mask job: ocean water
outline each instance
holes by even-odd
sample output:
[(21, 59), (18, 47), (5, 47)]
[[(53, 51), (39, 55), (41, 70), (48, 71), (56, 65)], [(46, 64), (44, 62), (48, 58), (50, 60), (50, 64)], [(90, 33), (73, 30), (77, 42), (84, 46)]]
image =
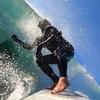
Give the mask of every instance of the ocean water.
[[(37, 26), (38, 22), (42, 19), (24, 0), (0, 0), (0, 100), (20, 100), (25, 97), (26, 97), (35, 92), (41, 89), (45, 88), (53, 82), (40, 70), (35, 61), (35, 52), (36, 52), (35, 48), (31, 51), (26, 50), (21, 47), (12, 40), (11, 39), (12, 34), (15, 34), (22, 40), (29, 43), (33, 43), (38, 36), (41, 35), (41, 31), (40, 30)], [(82, 65), (74, 58), (69, 62), (68, 67), (68, 75), (71, 86), (70, 89), (79, 93), (84, 94), (91, 100), (100, 100), (100, 86), (98, 85), (93, 77), (86, 69), (84, 66), (85, 65)], [(58, 69), (57, 69), (56, 65), (53, 65), (52, 67), (55, 72), (59, 75)], [(48, 52), (45, 48), (43, 51), (43, 54), (48, 54)]]
[[(24, 97), (29, 95), (30, 94), (35, 92), (39, 89), (38, 84), (38, 74), (37, 76), (38, 71), (36, 67), (36, 64), (34, 58), (34, 49), (33, 51), (29, 51), (25, 50), (17, 44), (12, 40), (11, 39), (12, 34), (16, 34), (18, 37), (24, 41), (29, 42), (29, 43), (34, 42), (35, 38), (41, 34), (41, 32), (37, 26), (39, 20), (41, 20), (41, 17), (37, 15), (34, 10), (30, 7), (28, 5), (24, 0), (0, 0), (0, 100), (5, 100), (10, 96), (11, 99), (12, 97), (12, 100), (15, 98), (15, 100), (19, 100)], [(32, 35), (34, 36), (31, 36)]]
[(27, 33), (27, 36), (30, 32), (30, 34), (34, 33), (38, 33), (36, 34), (41, 33), (37, 30), (39, 30), (37, 26), (39, 20), (41, 20), (41, 17), (35, 13), (35, 11), (30, 7), (28, 5), (24, 0), (0, 0), (0, 42), (2, 42), (8, 38), (10, 38), (13, 33), (17, 34), (18, 35), (20, 36), (18, 37), (22, 37), (22, 35)]

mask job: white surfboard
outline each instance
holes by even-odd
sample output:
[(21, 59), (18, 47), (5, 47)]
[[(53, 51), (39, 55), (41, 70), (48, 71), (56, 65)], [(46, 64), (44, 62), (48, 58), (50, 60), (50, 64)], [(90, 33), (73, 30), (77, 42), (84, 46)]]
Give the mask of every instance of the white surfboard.
[(54, 95), (50, 93), (50, 90), (40, 90), (40, 91), (24, 99), (25, 100), (89, 100), (88, 97), (82, 95), (71, 91), (69, 90), (66, 91), (59, 94)]

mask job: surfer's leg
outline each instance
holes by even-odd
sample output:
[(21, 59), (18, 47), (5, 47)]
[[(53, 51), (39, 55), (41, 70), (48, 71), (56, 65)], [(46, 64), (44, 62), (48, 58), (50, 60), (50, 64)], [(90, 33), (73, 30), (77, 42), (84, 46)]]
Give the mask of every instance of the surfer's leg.
[(65, 90), (65, 88), (70, 86), (67, 75), (67, 64), (69, 60), (72, 60), (70, 59), (74, 56), (74, 52), (72, 51), (67, 51), (69, 52), (65, 51), (68, 49), (64, 47), (65, 48), (61, 48), (56, 52), (58, 60), (59, 60), (58, 65), (60, 76), (58, 83), (54, 89), (53, 89), (51, 93), (54, 94), (56, 94)]
[(59, 74), (60, 72), (60, 77), (66, 77), (67, 79), (67, 61), (65, 57), (60, 57), (60, 60), (58, 64)]
[(58, 67), (60, 75), (60, 77), (58, 83), (54, 89), (53, 89), (51, 93), (54, 94), (64, 91), (66, 87), (69, 87), (69, 82), (67, 76), (67, 62), (66, 57), (62, 56), (59, 56), (59, 60)]
[(51, 55), (42, 56), (41, 58), (37, 58), (37, 60), (36, 61), (42, 71), (52, 79), (55, 84), (59, 79), (59, 78), (54, 72), (50, 66), (49, 64), (54, 64), (57, 59), (54, 55), (51, 54)]
[(67, 51), (63, 49), (62, 49), (57, 52), (58, 61), (59, 59), (58, 65), (60, 76), (58, 83), (54, 89), (53, 89), (51, 93), (54, 94), (64, 91), (65, 89), (66, 88), (70, 86), (67, 75), (67, 64), (69, 60), (73, 57), (73, 53), (70, 53), (70, 54), (64, 51)]

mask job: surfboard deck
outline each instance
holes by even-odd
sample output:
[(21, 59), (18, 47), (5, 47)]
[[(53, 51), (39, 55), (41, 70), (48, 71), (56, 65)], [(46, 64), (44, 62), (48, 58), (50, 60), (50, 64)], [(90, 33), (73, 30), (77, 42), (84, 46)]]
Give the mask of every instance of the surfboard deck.
[(35, 93), (32, 95), (24, 99), (25, 100), (90, 100), (88, 98), (82, 95), (76, 93), (69, 90), (67, 90), (64, 92), (54, 95), (50, 93), (52, 91), (48, 90), (40, 90), (39, 92)]

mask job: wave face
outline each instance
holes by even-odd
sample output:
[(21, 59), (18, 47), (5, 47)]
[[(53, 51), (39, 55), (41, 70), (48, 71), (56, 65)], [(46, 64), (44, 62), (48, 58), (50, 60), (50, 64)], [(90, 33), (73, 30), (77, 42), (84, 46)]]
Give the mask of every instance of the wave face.
[(10, 39), (13, 33), (17, 35), (18, 37), (24, 41), (29, 42), (29, 43), (34, 41), (36, 38), (36, 37), (40, 35), (41, 33), (38, 27), (37, 26), (38, 23), (41, 18), (42, 17), (38, 16), (36, 12), (23, 0), (0, 0), (0, 100), (19, 100), (27, 96), (32, 93), (36, 92), (39, 88), (38, 82), (39, 82), (37, 73), (38, 73), (37, 67), (34, 59), (34, 50), (32, 51), (28, 51), (19, 46), (18, 44), (14, 43), (14, 41)]
[(39, 20), (41, 19), (40, 16), (39, 16), (35, 13), (36, 12), (32, 10), (24, 0), (0, 0), (0, 43), (7, 39), (11, 37), (12, 33), (15, 33), (19, 35), (20, 36), (26, 33), (39, 33), (37, 25)]

